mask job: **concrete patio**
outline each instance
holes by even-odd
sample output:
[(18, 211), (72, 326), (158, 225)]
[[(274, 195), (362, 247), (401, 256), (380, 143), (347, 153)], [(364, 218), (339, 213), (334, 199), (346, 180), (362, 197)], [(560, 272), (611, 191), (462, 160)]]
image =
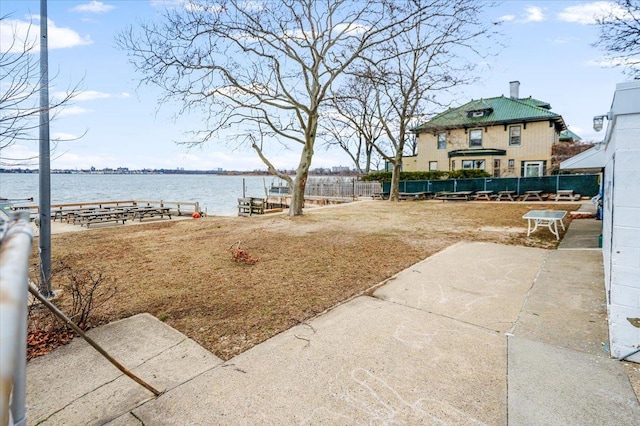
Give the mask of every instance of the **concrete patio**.
[(558, 251), (484, 243), (458, 243), (414, 265), (388, 280), (369, 296), (358, 297), (266, 341), (225, 363), (180, 333), (145, 313), (92, 330), (90, 334), (119, 360), (164, 393), (158, 398), (120, 373), (80, 339), (28, 364), (28, 424), (172, 425), (177, 424), (398, 424), (625, 425), (640, 425), (640, 405), (632, 385), (640, 386), (639, 367), (609, 358), (601, 250), (597, 246), (600, 222), (589, 218), (573, 221)]

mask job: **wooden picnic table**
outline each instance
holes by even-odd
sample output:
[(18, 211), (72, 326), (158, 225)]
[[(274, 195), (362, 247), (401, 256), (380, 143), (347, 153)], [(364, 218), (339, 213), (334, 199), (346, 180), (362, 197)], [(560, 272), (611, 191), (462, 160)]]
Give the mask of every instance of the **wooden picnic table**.
[(134, 221), (137, 217), (141, 221), (145, 216), (152, 217), (159, 216), (162, 218), (166, 215), (171, 219), (170, 207), (143, 206), (141, 207), (128, 208), (124, 210)]
[(539, 201), (543, 201), (543, 199), (541, 195), (542, 191), (540, 190), (532, 190), (530, 191), (525, 191), (522, 201), (529, 201), (530, 199)]
[(390, 193), (388, 192), (374, 192), (372, 198), (375, 199), (385, 200), (389, 198)]
[(497, 196), (496, 201), (500, 201), (505, 200), (514, 201), (513, 195), (517, 192), (515, 191), (510, 190), (506, 190), (504, 191), (499, 191)]
[(468, 201), (473, 193), (472, 191), (460, 191), (452, 192), (444, 191), (436, 194), (434, 198), (442, 200), (443, 202), (449, 200), (463, 200)]
[(432, 197), (434, 193), (427, 191), (422, 191), (418, 192), (399, 192), (399, 199), (402, 200), (414, 199), (417, 200), (425, 200)]
[(557, 190), (556, 192), (555, 201), (574, 201), (576, 197), (573, 190)]
[(477, 191), (475, 195), (475, 200), (483, 200), (490, 201), (492, 197), (492, 195), (494, 191), (486, 190), (484, 191)]
[(80, 213), (74, 213), (74, 225), (78, 221), (81, 226), (86, 225), (87, 229), (92, 223), (120, 222), (125, 223), (128, 217), (126, 211), (121, 209), (101, 209)]
[(562, 219), (566, 216), (567, 212), (566, 211), (550, 210), (531, 210), (522, 217), (528, 221), (528, 228), (527, 237), (539, 227), (537, 226), (547, 226), (551, 233), (559, 240), (558, 224), (559, 222), (563, 230), (565, 229)]

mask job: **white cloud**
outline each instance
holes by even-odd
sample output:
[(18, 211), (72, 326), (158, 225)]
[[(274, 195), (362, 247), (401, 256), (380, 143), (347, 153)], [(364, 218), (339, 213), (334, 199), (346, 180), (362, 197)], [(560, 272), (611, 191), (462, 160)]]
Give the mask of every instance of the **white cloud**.
[[(33, 22), (17, 20), (4, 20), (0, 22), (0, 52), (8, 52), (19, 53), (23, 51), (25, 46), (33, 46), (32, 53), (39, 52), (40, 47), (38, 42), (40, 31), (37, 17), (35, 17)], [(59, 49), (91, 44), (93, 43), (90, 36), (82, 36), (70, 28), (57, 27), (53, 20), (48, 20), (48, 47), (50, 50)]]
[(545, 16), (542, 8), (535, 6), (529, 6), (524, 9), (524, 13), (517, 15), (513, 14), (509, 14), (501, 16), (497, 18), (497, 22), (509, 22), (518, 23), (539, 22), (545, 20)]
[(99, 1), (94, 0), (89, 3), (78, 5), (69, 10), (73, 12), (92, 13), (104, 13), (110, 11), (116, 7), (112, 5), (107, 5)]
[(541, 8), (539, 7), (534, 6), (530, 6), (526, 8), (525, 9), (526, 15), (524, 19), (523, 18), (523, 22), (539, 22), (544, 20), (545, 18), (544, 14)]
[(592, 24), (596, 23), (597, 19), (605, 17), (610, 13), (618, 17), (622, 17), (626, 14), (623, 9), (615, 3), (604, 1), (596, 1), (598, 2), (587, 3), (574, 6), (566, 7), (563, 11), (558, 14), (558, 18), (562, 21), (583, 24)]
[(69, 141), (76, 140), (79, 138), (77, 135), (69, 133), (59, 132), (55, 132), (50, 135), (51, 140), (63, 142), (64, 141)]
[(55, 111), (56, 117), (74, 116), (79, 115), (87, 114), (88, 113), (93, 112), (93, 110), (76, 106), (68, 106), (58, 111)]
[[(129, 98), (132, 96), (126, 92), (115, 94), (96, 91), (80, 91), (76, 92), (72, 99), (73, 102), (80, 102), (96, 100), (100, 99), (117, 98)], [(51, 97), (55, 99), (63, 99), (69, 94), (66, 92), (53, 92)]]

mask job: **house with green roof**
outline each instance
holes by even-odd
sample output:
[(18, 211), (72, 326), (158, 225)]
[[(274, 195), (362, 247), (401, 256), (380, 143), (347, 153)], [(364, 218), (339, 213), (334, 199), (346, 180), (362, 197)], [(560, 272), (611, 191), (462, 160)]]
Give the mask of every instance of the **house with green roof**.
[[(552, 157), (552, 146), (560, 141), (561, 134), (569, 135), (567, 127), (561, 115), (552, 112), (549, 103), (531, 97), (519, 98), (519, 81), (512, 81), (510, 85), (510, 97), (503, 96), (470, 101), (462, 106), (444, 111), (412, 130), (417, 134), (417, 155), (405, 164), (403, 169), (448, 171), (460, 169), (482, 169), (497, 177), (520, 176), (540, 176), (548, 174)], [(578, 136), (570, 132), (570, 138)]]

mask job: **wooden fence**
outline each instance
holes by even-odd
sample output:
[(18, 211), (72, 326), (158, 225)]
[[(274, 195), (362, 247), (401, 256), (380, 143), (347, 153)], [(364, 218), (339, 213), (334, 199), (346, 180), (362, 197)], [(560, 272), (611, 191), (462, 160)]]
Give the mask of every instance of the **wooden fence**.
[[(364, 182), (353, 180), (348, 181), (311, 181), (307, 182), (304, 193), (305, 197), (331, 198), (354, 199), (361, 197), (373, 197), (375, 193), (382, 192), (382, 185), (378, 182)], [(281, 186), (271, 188), (269, 194), (274, 196), (291, 195), (290, 188)]]

